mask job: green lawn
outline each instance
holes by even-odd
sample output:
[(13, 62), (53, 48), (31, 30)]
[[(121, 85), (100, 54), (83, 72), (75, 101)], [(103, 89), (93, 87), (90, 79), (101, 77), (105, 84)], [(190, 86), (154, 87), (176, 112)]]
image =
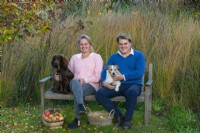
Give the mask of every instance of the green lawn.
[[(26, 106), (20, 105), (22, 106), (12, 107), (13, 108), (2, 107), (1, 112), (0, 123), (1, 121), (0, 128), (0, 133), (3, 132), (7, 133), (8, 132), (50, 132), (54, 133), (69, 132), (96, 132), (101, 133), (120, 132), (128, 132), (132, 133), (133, 132), (145, 133), (150, 132), (170, 132), (166, 125), (167, 120), (163, 118), (161, 119), (157, 117), (153, 114), (149, 123), (149, 126), (145, 126), (143, 123), (143, 116), (144, 104), (142, 103), (138, 104), (135, 114), (135, 115), (132, 121), (133, 126), (131, 130), (127, 131), (126, 131), (122, 128), (115, 128), (113, 125), (101, 127), (95, 126), (88, 124), (86, 115), (83, 115), (81, 119), (81, 125), (78, 129), (74, 130), (69, 130), (65, 128), (68, 123), (72, 121), (74, 116), (73, 111), (73, 102), (63, 102), (63, 101), (57, 103), (56, 108), (58, 108), (62, 110), (62, 114), (64, 115), (65, 119), (65, 121), (62, 129), (49, 129), (48, 127), (44, 126), (42, 122), (41, 121), (40, 112), (41, 114), (39, 105), (37, 106), (30, 106), (28, 103)], [(103, 110), (103, 107), (99, 105), (95, 102), (91, 102), (86, 104), (86, 106), (90, 108), (92, 111)], [(118, 104), (124, 113), (124, 104), (122, 103), (118, 103)]]

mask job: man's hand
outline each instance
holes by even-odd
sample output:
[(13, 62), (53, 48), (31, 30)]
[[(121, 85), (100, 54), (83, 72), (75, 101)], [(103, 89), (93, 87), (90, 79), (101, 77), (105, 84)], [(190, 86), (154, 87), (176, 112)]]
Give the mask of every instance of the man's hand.
[(103, 86), (109, 89), (115, 89), (116, 87), (117, 86), (113, 86), (108, 83), (104, 81), (102, 84)]
[(123, 75), (119, 74), (121, 75), (112, 76), (113, 80), (116, 81), (124, 80), (124, 79)]

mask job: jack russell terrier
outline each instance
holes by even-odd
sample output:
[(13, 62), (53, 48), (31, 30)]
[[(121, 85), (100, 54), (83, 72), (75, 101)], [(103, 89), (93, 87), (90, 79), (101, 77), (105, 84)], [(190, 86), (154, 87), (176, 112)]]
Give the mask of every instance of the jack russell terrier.
[(119, 86), (120, 88), (121, 82), (119, 81), (114, 81), (112, 77), (113, 76), (119, 75), (120, 73), (118, 70), (119, 67), (116, 65), (109, 65), (108, 67), (107, 65), (106, 78), (105, 82), (109, 83), (111, 85), (116, 86), (115, 91), (119, 91)]

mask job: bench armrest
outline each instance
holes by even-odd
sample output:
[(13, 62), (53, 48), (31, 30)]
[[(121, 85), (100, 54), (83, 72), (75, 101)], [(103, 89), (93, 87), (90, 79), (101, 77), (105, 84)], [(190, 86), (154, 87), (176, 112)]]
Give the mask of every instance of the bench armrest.
[(152, 86), (153, 82), (153, 80), (149, 80), (144, 84), (147, 86)]
[(52, 79), (52, 76), (47, 76), (49, 77), (46, 77), (40, 80), (39, 83), (41, 83), (41, 84), (46, 82), (51, 79)]

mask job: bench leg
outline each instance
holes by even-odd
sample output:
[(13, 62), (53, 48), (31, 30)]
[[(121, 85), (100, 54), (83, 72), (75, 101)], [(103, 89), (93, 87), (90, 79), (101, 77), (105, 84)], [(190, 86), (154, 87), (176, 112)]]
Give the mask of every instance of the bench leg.
[(44, 99), (41, 99), (41, 112), (44, 112)]
[(149, 122), (150, 116), (151, 118), (152, 104), (152, 88), (153, 87), (149, 86), (144, 89), (146, 89), (145, 92), (145, 107), (144, 120), (144, 124), (147, 126)]
[(41, 99), (41, 111), (43, 114), (44, 108), (44, 84), (42, 84), (40, 85)]

